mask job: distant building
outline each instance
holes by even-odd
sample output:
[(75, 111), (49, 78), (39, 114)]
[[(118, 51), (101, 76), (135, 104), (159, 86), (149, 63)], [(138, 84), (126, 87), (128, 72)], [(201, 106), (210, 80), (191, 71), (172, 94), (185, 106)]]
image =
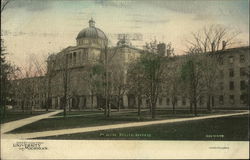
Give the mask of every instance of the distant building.
[[(26, 105), (32, 103), (33, 108), (46, 108), (46, 105), (53, 109), (62, 109), (63, 105), (63, 99), (66, 88), (67, 92), (67, 107), (71, 109), (86, 109), (103, 107), (105, 97), (102, 97), (100, 93), (106, 92), (102, 90), (97, 92), (98, 88), (92, 86), (94, 75), (89, 75), (89, 71), (95, 66), (101, 65), (105, 66), (105, 58), (107, 58), (109, 63), (109, 70), (112, 70), (112, 75), (107, 74), (112, 78), (115, 79), (118, 74), (123, 77), (125, 84), (126, 82), (126, 76), (129, 63), (137, 59), (143, 52), (142, 50), (134, 47), (131, 44), (125, 37), (120, 39), (115, 47), (108, 47), (108, 39), (103, 31), (95, 27), (95, 23), (93, 19), (90, 19), (88, 27), (79, 32), (76, 38), (76, 46), (70, 46), (64, 49), (60, 52), (49, 56), (47, 62), (47, 73), (44, 77), (24, 79), (15, 81), (15, 83), (24, 86), (28, 84), (33, 84), (26, 81), (35, 82), (36, 89), (34, 91), (33, 98), (25, 98), (28, 96), (22, 96), (21, 91), (24, 87), (17, 91), (14, 98), (16, 102), (16, 106), (20, 109)], [(249, 47), (238, 47), (240, 48), (225, 49), (217, 53), (221, 55), (220, 62), (220, 80), (217, 82), (220, 88), (211, 99), (212, 108), (247, 108), (249, 105), (249, 74), (250, 66)], [(138, 102), (133, 95), (127, 95), (127, 91), (123, 96), (119, 98), (121, 102), (121, 108), (136, 108)], [(171, 109), (172, 105), (171, 98), (166, 95), (158, 98), (157, 107)], [(178, 97), (176, 108), (186, 108), (190, 106), (188, 100), (184, 97)], [(167, 55), (171, 51), (166, 50), (166, 45), (162, 43), (155, 48), (163, 55)], [(110, 93), (113, 97), (117, 97), (119, 93), (113, 91), (114, 86), (110, 86)], [(198, 103), (198, 107), (202, 108), (206, 108), (205, 100)], [(147, 107), (145, 97), (142, 101), (142, 107)], [(104, 78), (106, 77), (100, 76), (98, 78)], [(104, 57), (106, 53), (108, 57)]]

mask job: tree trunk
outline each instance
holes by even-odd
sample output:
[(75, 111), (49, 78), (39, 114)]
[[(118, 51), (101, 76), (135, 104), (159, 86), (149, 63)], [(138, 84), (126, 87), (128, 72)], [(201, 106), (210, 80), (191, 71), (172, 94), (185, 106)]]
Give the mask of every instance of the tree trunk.
[(2, 106), (0, 106), (4, 108), (2, 109), (1, 107), (1, 109), (3, 113), (2, 115), (4, 120), (6, 117), (6, 79), (4, 75), (3, 76), (3, 83), (2, 87), (4, 87), (0, 89), (2, 89), (1, 93), (2, 91), (1, 98), (2, 104), (1, 102)]
[(120, 112), (120, 97), (118, 97), (118, 101), (117, 104), (118, 108), (118, 112)]
[(210, 100), (211, 102), (211, 97), (212, 96), (208, 95), (207, 106), (207, 110), (210, 111), (211, 111), (211, 105)]
[(197, 103), (195, 99), (194, 102), (194, 115), (197, 116)]
[(152, 104), (151, 102), (152, 106), (152, 119), (155, 119), (156, 111), (156, 104), (155, 100)]
[(32, 116), (33, 112), (33, 105), (31, 105), (31, 109), (30, 113)]
[(140, 98), (138, 96), (138, 118), (141, 119), (141, 107)]
[(93, 94), (91, 94), (91, 109), (93, 112)]
[(66, 96), (64, 96), (63, 99), (63, 107), (64, 105), (63, 109), (64, 111), (63, 114), (65, 119), (66, 115)]
[(51, 91), (51, 78), (49, 74), (49, 78), (48, 91), (48, 95), (46, 107), (46, 111), (48, 112), (50, 105), (49, 107), (50, 103)]
[(173, 108), (173, 114), (176, 114), (175, 106), (175, 102), (172, 102)]
[(109, 101), (108, 106), (108, 117), (112, 116), (111, 115), (111, 105)]
[[(73, 98), (71, 99), (70, 105), (69, 105), (69, 111), (71, 111), (71, 109), (74, 104), (73, 102)], [(65, 103), (65, 104), (67, 104)], [(66, 106), (66, 105), (65, 106)]]
[(193, 113), (193, 104), (190, 100), (190, 113)]

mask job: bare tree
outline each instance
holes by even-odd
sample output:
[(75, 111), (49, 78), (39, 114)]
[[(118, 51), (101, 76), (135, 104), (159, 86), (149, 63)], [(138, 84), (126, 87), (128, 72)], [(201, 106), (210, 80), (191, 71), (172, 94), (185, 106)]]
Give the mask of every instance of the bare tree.
[(68, 63), (68, 58), (64, 51), (66, 50), (62, 51), (63, 54), (60, 57), (61, 61), (58, 63), (60, 71), (61, 71), (63, 82), (63, 108), (64, 112), (63, 113), (64, 117), (66, 117), (66, 112), (68, 101), (69, 96), (68, 91), (68, 86), (70, 79), (69, 80), (70, 74)]
[(128, 92), (136, 96), (134, 97), (138, 99), (137, 100), (138, 118), (141, 119), (141, 105), (142, 95), (143, 95), (145, 90), (144, 77), (145, 77), (141, 66), (139, 65), (138, 61), (135, 62), (130, 64), (129, 67), (127, 75), (127, 88)]
[(163, 75), (164, 81), (163, 83), (164, 91), (171, 99), (173, 110), (174, 115), (176, 111), (176, 109), (177, 97), (182, 94), (180, 91), (181, 81), (180, 83), (181, 77), (180, 75), (181, 63), (182, 65), (181, 60), (179, 57), (168, 57), (165, 62), (164, 65), (164, 71)]
[(190, 101), (190, 105), (193, 105), (194, 107), (194, 113), (196, 117), (197, 115), (197, 104), (201, 97), (204, 95), (205, 91), (205, 84), (203, 76), (204, 73), (202, 65), (202, 56), (200, 52), (200, 50), (194, 49), (190, 49), (190, 50), (185, 58), (187, 58), (186, 59), (183, 65), (182, 64), (181, 75), (183, 83), (185, 83), (185, 87), (186, 91), (189, 96)]
[(112, 48), (108, 48), (108, 46), (106, 43), (105, 46), (102, 52), (103, 60), (102, 58), (102, 63), (104, 67), (105, 73), (104, 71), (104, 76), (103, 80), (105, 97), (105, 107), (104, 114), (106, 117), (110, 117), (111, 115), (111, 103), (110, 105), (111, 91), (112, 91), (110, 85), (111, 87), (111, 82), (112, 82), (111, 78), (112, 72), (112, 63), (113, 58), (117, 55), (118, 51), (119, 48), (117, 47)]
[[(159, 53), (161, 52), (158, 47), (159, 47), (160, 44), (155, 43), (157, 42), (153, 42), (149, 45), (147, 46), (146, 44), (146, 49), (147, 49), (141, 56), (139, 60), (139, 64), (142, 68), (144, 77), (145, 89), (145, 94), (147, 97), (147, 98), (149, 101), (152, 117), (154, 119), (156, 115), (156, 103), (159, 95), (161, 91), (161, 87), (163, 79), (163, 69), (164, 71), (163, 64), (163, 57), (164, 55)], [(154, 49), (156, 49), (157, 47), (157, 50)]]
[(88, 71), (87, 72), (83, 77), (82, 77), (84, 81), (86, 81), (88, 85), (88, 89), (91, 95), (91, 109), (93, 109), (94, 96), (96, 96), (102, 94), (103, 92), (102, 76), (104, 72), (104, 70), (103, 65), (99, 64), (88, 64), (90, 65), (86, 66)]
[(28, 58), (25, 66), (20, 68), (18, 77), (16, 74), (13, 78), (13, 80), (14, 80), (12, 89), (16, 95), (14, 96), (21, 101), (21, 107), (23, 111), (26, 110), (30, 110), (31, 115), (33, 112), (34, 106), (38, 103), (40, 99), (41, 93), (44, 94), (46, 93), (46, 88), (45, 84), (46, 84), (43, 70), (37, 59), (38, 58), (34, 55), (30, 55)]
[(218, 71), (218, 59), (219, 61), (221, 55), (220, 54), (216, 54), (214, 53), (227, 48), (239, 43), (236, 38), (241, 33), (228, 28), (221, 25), (209, 25), (211, 26), (206, 26), (201, 29), (200, 31), (193, 33), (191, 33), (191, 38), (187, 41), (188, 47), (188, 53), (200, 53), (198, 59), (199, 59), (203, 62), (201, 66), (199, 67), (201, 67), (203, 71), (202, 78), (204, 82), (205, 88), (206, 86), (207, 104), (207, 108), (210, 112), (212, 110), (210, 101), (215, 89), (216, 88), (215, 83), (218, 77), (217, 75)]
[(112, 76), (111, 78), (112, 94), (115, 95), (114, 100), (116, 103), (118, 111), (120, 111), (121, 104), (121, 100), (123, 96), (127, 90), (127, 86), (125, 76), (125, 71), (123, 66), (112, 65), (114, 66), (111, 69)]
[(2, 13), (6, 7), (9, 2), (11, 2), (11, 0), (1, 0), (1, 15)]
[(187, 39), (188, 48), (195, 48), (199, 50), (203, 53), (219, 51), (219, 50), (223, 50), (235, 44), (240, 43), (236, 40), (237, 36), (241, 33), (239, 31), (235, 31), (227, 27), (225, 27), (221, 25), (209, 25), (211, 26), (206, 26), (197, 32), (196, 32), (191, 33), (191, 39), (190, 37), (188, 41)]

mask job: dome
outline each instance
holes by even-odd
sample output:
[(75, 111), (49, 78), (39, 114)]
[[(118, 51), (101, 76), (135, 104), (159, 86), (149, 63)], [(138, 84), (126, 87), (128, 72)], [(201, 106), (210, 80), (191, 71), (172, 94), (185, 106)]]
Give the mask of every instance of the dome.
[(102, 39), (107, 40), (107, 38), (104, 32), (98, 28), (95, 27), (95, 22), (92, 18), (90, 21), (89, 19), (89, 27), (84, 29), (79, 32), (79, 34), (78, 34), (76, 39), (87, 38), (98, 38)]

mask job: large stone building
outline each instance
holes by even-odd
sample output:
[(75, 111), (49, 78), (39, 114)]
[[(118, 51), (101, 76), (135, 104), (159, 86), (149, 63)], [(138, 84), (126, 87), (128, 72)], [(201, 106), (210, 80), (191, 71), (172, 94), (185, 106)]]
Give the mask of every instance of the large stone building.
[[(79, 32), (76, 38), (76, 46), (71, 46), (64, 49), (60, 52), (54, 55), (51, 55), (48, 59), (48, 73), (47, 75), (49, 83), (49, 97), (51, 98), (52, 108), (58, 108), (62, 107), (64, 92), (66, 89), (67, 95), (68, 107), (73, 109), (96, 108), (102, 106), (103, 97), (100, 97), (98, 93), (93, 93), (93, 81), (93, 77), (90, 77), (89, 73), (91, 69), (99, 64), (104, 66), (105, 60), (105, 53), (108, 62), (108, 66), (114, 75), (114, 72), (120, 73), (124, 80), (126, 79), (126, 72), (128, 63), (133, 60), (140, 56), (141, 49), (133, 48), (130, 44), (126, 39), (122, 39), (118, 41), (116, 47), (108, 47), (108, 40), (104, 32), (96, 27), (93, 18), (89, 22), (89, 27), (86, 28)], [(118, 71), (113, 71), (116, 69)]]
[[(45, 77), (39, 78), (37, 85), (41, 87), (41, 89), (37, 89), (37, 95), (42, 96), (34, 101), (34, 105), (38, 108), (45, 108), (46, 105), (53, 109), (59, 109), (63, 107), (64, 97), (66, 95), (67, 103), (67, 107), (73, 109), (79, 109), (98, 108), (103, 107), (103, 101), (106, 97), (100, 96), (106, 91), (99, 89), (97, 84), (104, 83), (99, 79), (104, 79), (103, 74), (97, 74), (90, 72), (99, 65), (108, 69), (108, 75), (115, 81), (120, 81), (126, 83), (127, 78), (126, 77), (129, 64), (143, 54), (143, 50), (133, 47), (129, 41), (124, 38), (118, 41), (116, 47), (108, 47), (108, 40), (104, 32), (96, 27), (93, 19), (91, 19), (88, 27), (79, 32), (76, 38), (76, 46), (70, 46), (64, 49), (60, 52), (49, 56), (47, 62), (47, 73)], [(219, 68), (220, 77), (218, 81), (219, 89), (213, 95), (211, 98), (211, 103), (213, 108), (247, 108), (249, 104), (249, 72), (250, 68), (249, 55), (249, 47), (240, 47), (238, 48), (226, 49), (217, 53), (221, 55)], [(120, 98), (121, 104), (121, 108), (135, 108), (137, 102), (133, 95), (127, 95), (127, 91)], [(164, 95), (158, 98), (157, 107), (168, 108), (172, 108), (171, 98), (166, 95)], [(176, 108), (186, 108), (189, 106), (188, 99), (184, 97), (177, 98)], [(19, 108), (25, 104), (24, 99), (15, 97), (17, 106)], [(119, 95), (118, 91), (113, 90), (114, 86), (111, 86), (109, 91), (114, 97)], [(205, 108), (206, 104), (202, 101), (197, 105), (201, 108)], [(145, 99), (142, 99), (142, 107), (147, 107)], [(45, 79), (44, 80), (41, 85), (40, 79)]]

